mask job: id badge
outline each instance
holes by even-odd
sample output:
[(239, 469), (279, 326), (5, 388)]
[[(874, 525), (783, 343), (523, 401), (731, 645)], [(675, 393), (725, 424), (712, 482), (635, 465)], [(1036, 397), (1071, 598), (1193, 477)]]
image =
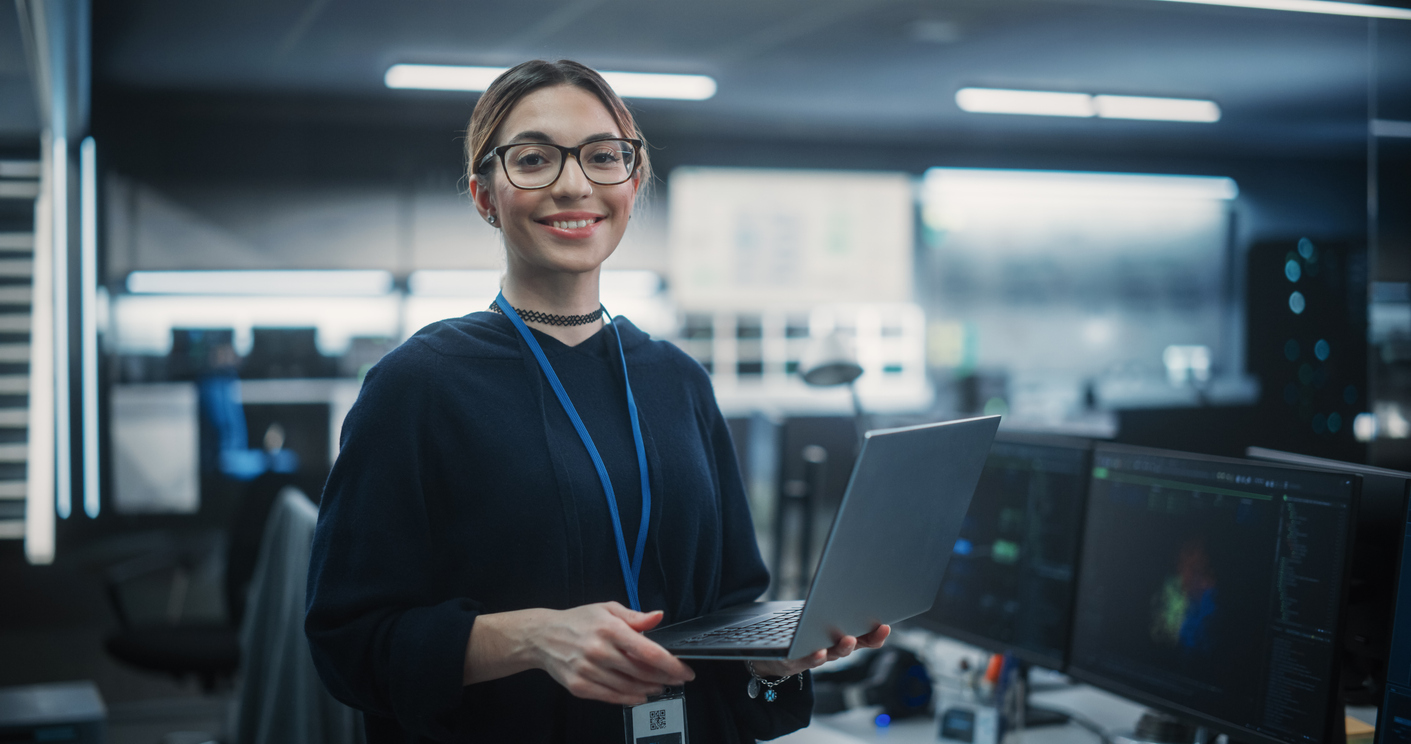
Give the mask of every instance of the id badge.
[(624, 706), (624, 719), (627, 744), (688, 744), (684, 687), (668, 688), (662, 695), (649, 698), (647, 703), (634, 706)]

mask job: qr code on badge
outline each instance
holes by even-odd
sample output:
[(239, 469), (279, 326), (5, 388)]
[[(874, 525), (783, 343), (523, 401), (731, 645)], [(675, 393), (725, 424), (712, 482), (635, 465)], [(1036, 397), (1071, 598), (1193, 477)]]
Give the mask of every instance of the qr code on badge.
[(649, 730), (656, 731), (667, 727), (667, 710), (654, 710), (649, 712)]

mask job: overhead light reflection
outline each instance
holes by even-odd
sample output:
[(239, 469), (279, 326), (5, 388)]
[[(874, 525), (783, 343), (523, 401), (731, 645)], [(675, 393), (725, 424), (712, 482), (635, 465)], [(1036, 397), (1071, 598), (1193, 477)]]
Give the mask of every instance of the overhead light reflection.
[(956, 103), (962, 110), (973, 113), (982, 113), (1079, 117), (1094, 117), (1092, 98), (1089, 94), (979, 88), (964, 88), (956, 92)]
[[(508, 68), (471, 66), (406, 64), (394, 64), (384, 74), (384, 82), (387, 88), (462, 91), (483, 91)], [(686, 100), (705, 100), (713, 97), (717, 90), (717, 83), (710, 76), (655, 73), (605, 71), (600, 73), (618, 94), (623, 97)]]
[(1211, 101), (1203, 100), (1107, 95), (1096, 95), (1093, 100), (1098, 116), (1104, 118), (1175, 121), (1211, 123), (1219, 121), (1221, 114), (1218, 105)]
[(1333, 2), (1326, 0), (1163, 0), (1163, 1), (1225, 6), (1360, 17), (1411, 20), (1411, 9), (1407, 9), (1360, 3)]
[(1216, 103), (1206, 100), (1141, 96), (1097, 95), (1082, 93), (976, 88), (962, 88), (955, 95), (957, 105), (966, 112), (978, 113), (1055, 116), (1082, 118), (1102, 118), (1211, 123), (1219, 121), (1222, 113)]

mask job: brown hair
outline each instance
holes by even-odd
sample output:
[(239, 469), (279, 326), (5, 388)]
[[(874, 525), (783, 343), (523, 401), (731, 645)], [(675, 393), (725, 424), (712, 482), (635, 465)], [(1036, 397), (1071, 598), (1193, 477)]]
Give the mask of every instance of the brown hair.
[(556, 85), (570, 85), (593, 93), (604, 105), (625, 137), (643, 140), (637, 174), (644, 187), (650, 183), (651, 169), (645, 139), (625, 103), (599, 73), (579, 63), (569, 60), (556, 61), (532, 60), (518, 65), (501, 74), (480, 97), (471, 115), (466, 135), (467, 176), (488, 171), (477, 167), (494, 146), (492, 138), (515, 105), (527, 95), (539, 89)]

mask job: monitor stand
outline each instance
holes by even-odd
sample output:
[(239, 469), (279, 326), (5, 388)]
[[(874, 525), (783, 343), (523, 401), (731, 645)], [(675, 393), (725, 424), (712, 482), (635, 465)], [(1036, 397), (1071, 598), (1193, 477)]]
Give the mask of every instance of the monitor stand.
[(1135, 744), (1204, 744), (1211, 736), (1208, 730), (1186, 719), (1153, 710), (1147, 710), (1142, 715), (1133, 732), (1118, 737), (1119, 741), (1131, 742)]
[(1064, 725), (1068, 723), (1070, 719), (1069, 715), (1056, 710), (1035, 706), (1026, 702), (1024, 716), (1024, 728), (1034, 728), (1046, 726)]
[(1056, 710), (1045, 708), (1032, 704), (1029, 699), (1031, 691), (1028, 681), (1031, 665), (1020, 661), (1018, 675), (1024, 682), (1024, 728), (1064, 725), (1070, 721), (1069, 715)]

